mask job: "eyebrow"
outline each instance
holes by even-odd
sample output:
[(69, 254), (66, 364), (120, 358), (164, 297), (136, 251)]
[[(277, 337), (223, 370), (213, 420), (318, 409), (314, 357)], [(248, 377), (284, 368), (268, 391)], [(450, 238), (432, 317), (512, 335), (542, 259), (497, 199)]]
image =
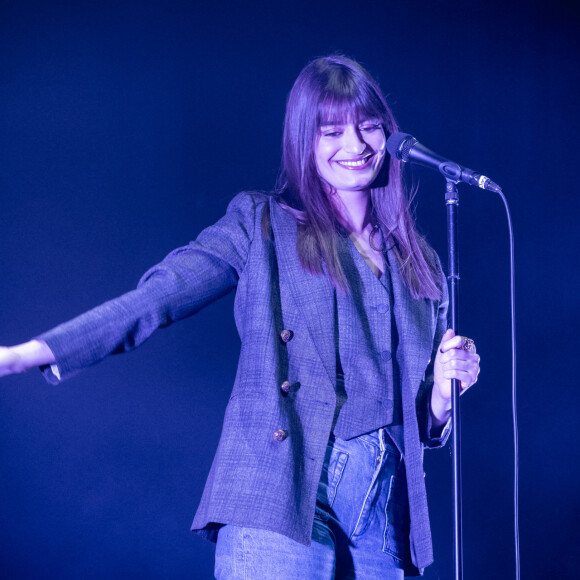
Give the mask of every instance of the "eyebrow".
[(347, 124), (349, 124), (342, 121), (322, 121), (319, 126), (322, 127), (341, 126)]
[[(322, 121), (319, 126), (320, 128), (329, 127), (343, 126), (349, 124), (349, 121), (330, 120), (326, 121)], [(381, 120), (377, 118), (369, 118), (360, 121), (357, 125), (361, 125), (366, 123), (370, 123), (381, 124)]]

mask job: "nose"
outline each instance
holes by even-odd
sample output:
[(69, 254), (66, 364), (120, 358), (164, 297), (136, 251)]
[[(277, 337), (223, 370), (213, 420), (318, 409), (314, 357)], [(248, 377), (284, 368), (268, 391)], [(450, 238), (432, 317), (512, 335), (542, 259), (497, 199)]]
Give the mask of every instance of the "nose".
[(345, 151), (351, 154), (360, 155), (364, 152), (367, 147), (367, 143), (363, 139), (358, 127), (351, 126), (344, 132), (345, 142), (343, 147)]

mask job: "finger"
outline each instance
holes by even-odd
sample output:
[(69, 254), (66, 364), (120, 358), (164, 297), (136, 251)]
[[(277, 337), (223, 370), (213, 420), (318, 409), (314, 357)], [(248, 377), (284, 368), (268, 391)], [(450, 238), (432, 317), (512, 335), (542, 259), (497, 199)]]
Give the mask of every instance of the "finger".
[(441, 342), (440, 349), (441, 354), (448, 351), (448, 350), (461, 347), (464, 341), (462, 336), (456, 335), (452, 329), (448, 329), (444, 335)]
[(470, 375), (470, 380), (460, 381), (464, 390), (471, 387), (477, 383), (478, 379), (479, 371), (479, 367), (475, 373), (475, 374)]
[(442, 364), (443, 368), (443, 371), (460, 370), (464, 370), (472, 373), (474, 377), (478, 373), (479, 365), (476, 360), (466, 360), (458, 358), (454, 358)]
[(458, 363), (459, 366), (455, 367), (448, 366), (441, 370), (445, 379), (457, 379), (469, 384), (470, 385), (474, 384), (478, 378), (480, 370), (479, 365), (471, 365), (464, 363)]
[(475, 342), (471, 339), (467, 337), (460, 335), (455, 335), (448, 340), (442, 342), (440, 349), (441, 353), (444, 353), (452, 349), (463, 350), (467, 352), (475, 353), (476, 351)]
[(444, 365), (453, 360), (460, 360), (467, 361), (471, 362), (475, 364), (479, 364), (480, 357), (477, 353), (461, 350), (463, 349), (450, 349), (450, 350), (439, 356), (439, 362)]
[(442, 338), (438, 349), (440, 353), (444, 353), (448, 349), (447, 345), (451, 339), (452, 340), (455, 336), (455, 333), (453, 329), (449, 328), (450, 329), (447, 329)]
[(443, 347), (447, 342), (455, 336), (455, 333), (453, 329), (449, 328), (450, 329), (447, 329), (442, 338), (439, 346), (439, 350), (442, 354), (444, 352)]
[(456, 379), (461, 381), (461, 383), (470, 386), (475, 383), (477, 377), (468, 371), (460, 369), (453, 369), (449, 370), (445, 370), (443, 374), (446, 379)]
[(460, 381), (461, 390), (460, 394), (463, 394), (465, 391), (474, 386), (474, 385), (477, 381), (477, 379), (474, 379), (476, 380), (470, 383), (465, 383), (462, 381)]

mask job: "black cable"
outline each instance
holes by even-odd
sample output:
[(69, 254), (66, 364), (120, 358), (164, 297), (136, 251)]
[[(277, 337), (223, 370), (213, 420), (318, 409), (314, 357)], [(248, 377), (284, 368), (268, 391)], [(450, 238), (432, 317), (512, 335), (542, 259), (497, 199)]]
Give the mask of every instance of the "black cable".
[(516, 377), (516, 331), (515, 308), (515, 271), (514, 248), (514, 238), (511, 217), (508, 204), (504, 195), (501, 190), (497, 192), (500, 196), (504, 204), (506, 212), (508, 224), (510, 248), (510, 295), (511, 329), (512, 369), (512, 410), (513, 426), (514, 448), (514, 528), (515, 552), (516, 580), (520, 580), (520, 561), (519, 538), (519, 452), (517, 418)]

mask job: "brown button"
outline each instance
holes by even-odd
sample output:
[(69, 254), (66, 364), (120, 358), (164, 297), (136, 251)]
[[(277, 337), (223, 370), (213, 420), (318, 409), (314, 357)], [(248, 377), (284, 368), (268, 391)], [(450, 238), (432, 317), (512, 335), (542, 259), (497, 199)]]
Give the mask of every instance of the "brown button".
[(273, 439), (280, 442), (286, 439), (288, 435), (288, 432), (282, 429), (277, 429), (273, 434)]
[(281, 339), (284, 343), (288, 343), (293, 337), (293, 332), (290, 330), (285, 329), (281, 331), (280, 335)]
[(280, 388), (283, 392), (287, 393), (289, 392), (291, 387), (291, 383), (288, 381), (284, 381), (280, 386)]

